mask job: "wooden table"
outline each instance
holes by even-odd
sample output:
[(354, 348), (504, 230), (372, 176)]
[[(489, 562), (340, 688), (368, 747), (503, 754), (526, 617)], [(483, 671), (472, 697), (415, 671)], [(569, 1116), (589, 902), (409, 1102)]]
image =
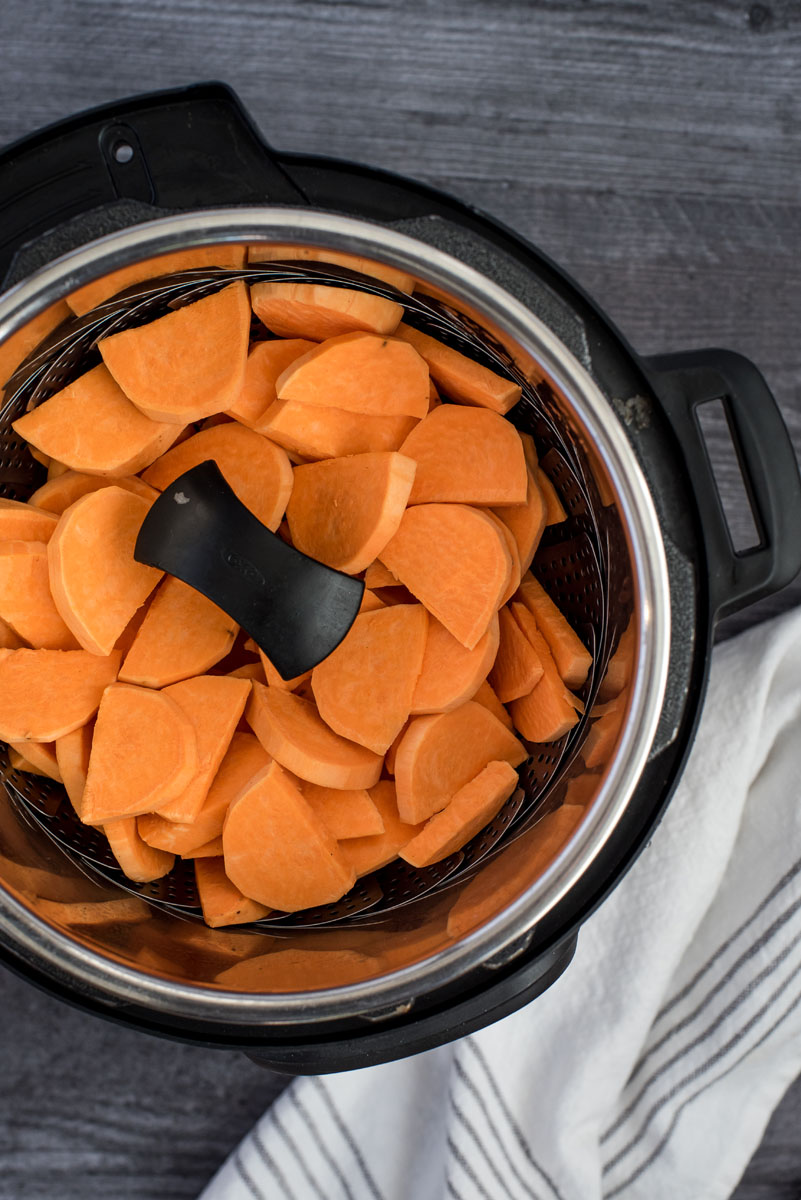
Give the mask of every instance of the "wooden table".
[[(542, 7), (519, 0), (410, 0), (403, 4), (173, 0), (3, 1), (0, 10), (0, 145), (75, 111), (140, 91), (217, 78), (233, 84), (270, 141), (279, 147), (352, 158), (421, 178), (481, 206), (544, 248), (597, 298), (639, 351), (661, 352), (706, 345), (730, 346), (753, 358), (766, 374), (801, 449), (801, 270), (801, 5), (795, 0), (755, 3), (556, 0)], [(0, 975), (0, 1199), (175, 1200), (194, 1197), (221, 1159), (272, 1098), (281, 1082), (237, 1056), (158, 1041), (85, 1016), (4, 973)], [(737, 1200), (785, 1200), (800, 1194), (801, 1158), (797, 1134), (801, 1086), (782, 1105), (737, 1194)], [(729, 632), (799, 601), (801, 583), (730, 623)], [(733, 495), (735, 472), (730, 466), (723, 487)]]

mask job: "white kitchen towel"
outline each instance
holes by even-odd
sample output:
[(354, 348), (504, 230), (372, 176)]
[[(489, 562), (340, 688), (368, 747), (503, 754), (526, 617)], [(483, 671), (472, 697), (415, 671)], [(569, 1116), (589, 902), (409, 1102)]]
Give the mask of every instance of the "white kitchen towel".
[(761, 1137), (769, 1116), (801, 1066), (801, 615), (797, 610), (717, 648), (699, 734), (683, 779), (652, 841), (615, 892), (581, 930), (575, 961), (549, 991), (516, 1014), (460, 1042), (398, 1063), (294, 1081), (230, 1157), (203, 1193), (202, 1200), (628, 1200), (716, 1200), (730, 1196)]

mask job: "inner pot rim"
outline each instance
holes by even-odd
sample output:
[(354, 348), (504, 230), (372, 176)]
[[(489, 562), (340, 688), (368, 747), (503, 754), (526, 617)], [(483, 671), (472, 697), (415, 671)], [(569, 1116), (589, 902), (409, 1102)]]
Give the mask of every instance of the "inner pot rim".
[(77, 982), (81, 991), (96, 987), (110, 1004), (142, 1004), (177, 1017), (239, 1024), (291, 1024), (338, 1019), (404, 1004), (470, 970), (520, 938), (566, 895), (601, 851), (625, 809), (650, 752), (662, 706), (667, 677), (670, 636), (669, 585), (662, 535), (648, 485), (613, 407), (587, 371), (544, 323), (508, 292), (456, 258), (405, 235), (367, 221), (313, 210), (265, 207), (206, 210), (156, 219), (103, 237), (48, 264), (0, 296), (0, 343), (49, 305), (93, 279), (146, 257), (207, 244), (258, 241), (315, 245), (385, 262), (445, 290), (479, 311), (535, 358), (568, 402), (574, 417), (603, 462), (615, 495), (629, 546), (638, 626), (637, 668), (631, 692), (628, 719), (597, 795), (569, 843), (539, 878), (504, 910), (454, 944), (414, 964), (362, 982), (311, 992), (261, 993), (230, 992), (162, 979), (122, 965), (48, 924), (0, 886), (0, 932), (24, 959), (44, 966), (48, 973)]

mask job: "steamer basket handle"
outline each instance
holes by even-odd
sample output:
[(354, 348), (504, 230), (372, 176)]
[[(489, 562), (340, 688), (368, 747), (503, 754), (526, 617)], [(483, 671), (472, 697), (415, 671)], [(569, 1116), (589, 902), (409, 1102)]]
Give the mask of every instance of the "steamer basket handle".
[(6, 286), (69, 250), (112, 231), (169, 212), (233, 205), (264, 204), (306, 205), (308, 201), (279, 164), (231, 88), (219, 83), (204, 83), (185, 88), (146, 94), (89, 111), (44, 129), (0, 151), (0, 195), (3, 199), (0, 227), (0, 286)]
[[(706, 349), (646, 359), (645, 369), (667, 412), (682, 446), (701, 515), (709, 571), (712, 612), (720, 619), (786, 586), (801, 569), (801, 480), (793, 445), (775, 399), (758, 369), (751, 361), (734, 352), (721, 349)], [(737, 457), (759, 537), (758, 544), (740, 552), (734, 548), (698, 415), (699, 406), (717, 399), (723, 403)]]

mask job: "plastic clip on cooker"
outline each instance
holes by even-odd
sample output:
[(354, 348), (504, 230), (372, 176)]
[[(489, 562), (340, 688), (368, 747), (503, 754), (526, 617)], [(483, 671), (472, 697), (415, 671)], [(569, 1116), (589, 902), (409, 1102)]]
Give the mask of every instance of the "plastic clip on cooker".
[[(208, 930), (199, 920), (190, 882), (180, 872), (137, 897), (91, 840), (82, 842), (59, 786), (20, 774), (1, 757), (7, 799), (0, 807), (0, 950), (4, 963), (51, 992), (101, 1015), (162, 1035), (245, 1050), (272, 1068), (295, 1072), (340, 1070), (401, 1057), (467, 1034), (521, 1007), (548, 987), (571, 962), (580, 925), (623, 876), (657, 823), (680, 773), (702, 703), (715, 621), (785, 585), (801, 567), (801, 489), (795, 457), (774, 399), (754, 365), (732, 352), (708, 350), (644, 360), (636, 355), (586, 295), (539, 251), (483, 214), (413, 181), (341, 161), (275, 152), (265, 145), (233, 93), (217, 84), (133, 99), (79, 116), (34, 135), (1, 153), (0, 345), (51, 305), (92, 280), (157, 254), (228, 242), (281, 246), (280, 258), (242, 269), (237, 276), (335, 283), (400, 299), (408, 321), (522, 384), (523, 398), (508, 418), (536, 436), (541, 468), (552, 481), (567, 516), (546, 530), (533, 569), (593, 651), (594, 667), (582, 696), (588, 707), (604, 695), (605, 671), (626, 628), (636, 647), (616, 742), (605, 762), (588, 768), (582, 755), (590, 729), (590, 711), (561, 742), (533, 747), (521, 773), (521, 789), (490, 828), (432, 873), (385, 867), (340, 905), (228, 930)], [(712, 399), (723, 400), (758, 527), (759, 545), (734, 553), (697, 418), (698, 406)], [(9, 425), (17, 413), (8, 388), (0, 419), (0, 493), (25, 500), (44, 477)], [(536, 853), (536, 823), (566, 800), (588, 805), (583, 818), (544, 872)], [(356, 258), (395, 267), (415, 277), (414, 293), (404, 296), (357, 266)], [(51, 383), (80, 372), (92, 337), (58, 360), (59, 335), (50, 345)], [(198, 284), (195, 275), (172, 279), (182, 296)], [(219, 286), (222, 272), (208, 271), (203, 286)]]

